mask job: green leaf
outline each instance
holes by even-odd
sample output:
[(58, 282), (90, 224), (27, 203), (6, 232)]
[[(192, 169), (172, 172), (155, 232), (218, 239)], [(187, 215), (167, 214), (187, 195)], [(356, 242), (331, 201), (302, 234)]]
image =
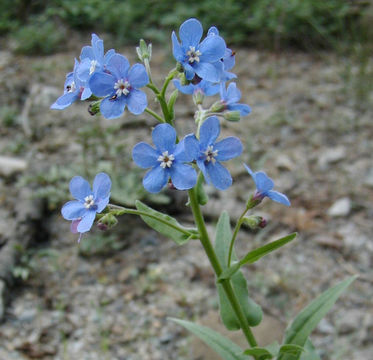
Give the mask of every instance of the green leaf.
[(310, 339), (311, 338), (308, 338), (304, 347), (305, 352), (302, 353), (300, 359), (301, 360), (321, 360), (319, 355), (317, 354), (316, 350), (313, 345)]
[(149, 207), (140, 201), (138, 199), (135, 204), (137, 209), (150, 215), (151, 216), (140, 215), (143, 221), (149, 226), (163, 235), (172, 239), (176, 244), (180, 245), (184, 244), (196, 236), (196, 229), (186, 228), (179, 224), (176, 219), (155, 210)]
[(178, 96), (178, 90), (174, 90), (171, 95), (170, 97), (167, 105), (169, 113), (172, 119), (174, 118), (174, 107), (176, 100)]
[[(355, 280), (356, 276), (353, 276), (339, 283), (333, 287), (327, 290), (314, 300), (304, 309), (299, 313), (286, 331), (285, 336), (284, 344), (295, 344), (303, 347), (312, 331), (313, 331), (320, 321), (326, 314), (334, 304), (343, 291)], [(299, 359), (300, 354), (296, 357), (289, 355), (280, 355), (278, 359), (281, 360), (292, 360)]]
[(258, 347), (254, 347), (244, 351), (244, 354), (247, 355), (253, 356), (255, 359), (262, 360), (272, 359), (276, 354), (273, 354), (265, 348)]
[(264, 256), (277, 249), (283, 246), (293, 240), (294, 240), (298, 233), (293, 233), (263, 246), (250, 252), (243, 258), (240, 261), (229, 268), (225, 269), (219, 277), (218, 280), (219, 282), (225, 279), (228, 279), (245, 264), (250, 263), (250, 264), (255, 262)]
[[(246, 279), (240, 271), (235, 273), (230, 280), (235, 293), (238, 299), (246, 318), (247, 318), (249, 326), (255, 326), (259, 324), (262, 318), (262, 312), (261, 307), (257, 304), (249, 297)], [(215, 244), (215, 251), (224, 271), (227, 267), (229, 247), (232, 236), (228, 212), (223, 212), (220, 217), (217, 226)], [(217, 283), (220, 307), (220, 314), (222, 321), (228, 330), (240, 330), (240, 323), (226, 295), (222, 284)], [(234, 261), (237, 257), (233, 251), (232, 258)]]
[(194, 323), (183, 320), (172, 318), (168, 318), (171, 320), (182, 326), (205, 342), (205, 343), (225, 360), (243, 360), (246, 358), (242, 355), (242, 349), (236, 344), (229, 339), (214, 331), (207, 327), (202, 326)]
[(293, 344), (285, 344), (281, 346), (279, 350), (279, 355), (283, 354), (287, 354), (295, 356), (297, 356), (305, 350), (303, 347)]

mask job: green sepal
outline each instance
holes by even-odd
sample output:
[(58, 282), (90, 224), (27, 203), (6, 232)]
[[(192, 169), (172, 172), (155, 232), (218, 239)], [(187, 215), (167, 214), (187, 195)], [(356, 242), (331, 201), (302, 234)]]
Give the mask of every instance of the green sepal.
[(296, 238), (297, 233), (293, 233), (263, 246), (254, 250), (249, 252), (245, 257), (228, 268), (226, 268), (218, 278), (218, 282), (231, 278), (240, 268), (242, 266), (249, 263), (250, 264), (255, 262), (264, 256), (277, 249), (285, 245)]
[[(284, 344), (294, 344), (304, 347), (308, 338), (311, 333), (337, 300), (346, 288), (355, 280), (357, 276), (353, 276), (348, 278), (322, 293), (298, 314), (286, 331), (285, 335)], [(299, 360), (300, 354), (298, 356), (282, 355), (278, 356), (278, 360)]]
[(168, 319), (182, 326), (186, 329), (191, 332), (199, 338), (209, 346), (213, 350), (225, 360), (244, 360), (247, 358), (242, 353), (242, 349), (236, 344), (229, 339), (225, 337), (211, 329), (207, 327), (183, 320), (172, 318)]
[(243, 354), (253, 356), (257, 360), (267, 360), (272, 359), (277, 356), (282, 354), (297, 355), (306, 350), (301, 347), (297, 345), (289, 344), (284, 345), (280, 346), (277, 341), (265, 347), (255, 347), (245, 350)]
[(177, 222), (177, 220), (170, 216), (157, 211), (149, 207), (140, 201), (138, 199), (135, 204), (137, 210), (147, 213), (153, 217), (149, 217), (145, 215), (139, 215), (145, 223), (152, 228), (163, 235), (171, 239), (179, 245), (183, 245), (190, 240), (198, 237), (198, 230), (184, 227)]
[(196, 190), (197, 200), (200, 205), (202, 205), (202, 206), (207, 204), (209, 198), (204, 189), (204, 177), (202, 172), (200, 172), (198, 176), (196, 186)]
[[(257, 304), (249, 297), (247, 284), (246, 280), (241, 271), (237, 271), (231, 278), (230, 281), (246, 318), (248, 322), (249, 326), (256, 326), (261, 322), (262, 316), (262, 312), (261, 307)], [(223, 212), (220, 217), (217, 226), (215, 244), (215, 251), (224, 271), (227, 267), (229, 247), (232, 236), (228, 212)], [(222, 284), (217, 283), (220, 307), (220, 314), (222, 321), (228, 330), (239, 330), (241, 327), (238, 319), (226, 295)], [(234, 252), (232, 254), (232, 259), (236, 261), (236, 256)]]

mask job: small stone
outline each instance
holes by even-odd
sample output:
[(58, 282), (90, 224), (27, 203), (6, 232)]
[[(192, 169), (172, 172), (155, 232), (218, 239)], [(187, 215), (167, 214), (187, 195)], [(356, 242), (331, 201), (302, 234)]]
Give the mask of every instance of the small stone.
[(2, 321), (4, 314), (4, 309), (5, 311), (4, 305), (5, 307), (4, 303), (5, 299), (4, 300), (5, 290), (5, 286), (6, 286), (2, 279), (1, 281), (0, 279), (0, 322)]
[(279, 170), (285, 170), (290, 171), (294, 170), (295, 166), (292, 160), (287, 156), (283, 154), (280, 154), (276, 159), (276, 165)]
[(320, 322), (317, 328), (321, 333), (326, 334), (332, 334), (335, 332), (335, 328), (334, 327), (327, 319), (323, 318)]
[(9, 177), (17, 173), (25, 171), (27, 167), (27, 162), (23, 159), (12, 157), (4, 156), (0, 156), (0, 176)]
[(373, 188), (373, 168), (370, 168), (364, 179), (364, 180), (363, 184), (368, 186), (372, 188)]
[(361, 328), (363, 324), (364, 313), (360, 310), (356, 309), (352, 309), (347, 311), (343, 312), (343, 316), (342, 316), (338, 319), (337, 320), (337, 325), (339, 329), (339, 334), (347, 334)]
[(350, 213), (351, 209), (351, 200), (347, 197), (343, 197), (345, 198), (338, 199), (328, 210), (328, 215), (332, 217), (342, 217), (346, 216)]
[(342, 160), (346, 157), (346, 148), (343, 146), (339, 146), (332, 148), (324, 150), (323, 150), (319, 156), (318, 164), (322, 170), (326, 170), (327, 169), (329, 164), (335, 163)]

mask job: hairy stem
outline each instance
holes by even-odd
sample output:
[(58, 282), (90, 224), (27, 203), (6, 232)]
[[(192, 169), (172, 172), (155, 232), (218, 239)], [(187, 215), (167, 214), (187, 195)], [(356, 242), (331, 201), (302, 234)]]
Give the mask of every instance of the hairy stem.
[[(200, 240), (203, 247), (217, 277), (222, 273), (222, 267), (217, 257), (208, 235), (202, 213), (197, 200), (197, 196), (194, 188), (189, 191), (190, 204), (196, 224), (200, 234)], [(241, 328), (250, 346), (253, 347), (257, 346), (256, 340), (248, 324), (240, 304), (229, 280), (224, 280), (222, 283), (223, 288), (230, 303), (240, 323)]]

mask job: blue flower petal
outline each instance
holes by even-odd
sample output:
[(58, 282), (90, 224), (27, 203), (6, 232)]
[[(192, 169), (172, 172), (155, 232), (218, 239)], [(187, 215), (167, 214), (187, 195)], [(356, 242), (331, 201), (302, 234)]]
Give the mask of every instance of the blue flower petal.
[[(207, 96), (211, 96), (215, 95), (219, 92), (220, 88), (219, 84), (213, 84), (205, 80), (202, 80), (200, 84), (203, 89), (205, 95)], [(202, 83), (204, 84), (201, 84)]]
[(107, 68), (116, 78), (118, 80), (126, 77), (130, 66), (129, 62), (125, 56), (116, 53), (112, 56), (108, 62), (107, 67)]
[(82, 219), (79, 223), (77, 227), (77, 231), (80, 233), (88, 232), (91, 228), (95, 219), (96, 215), (96, 211), (92, 210), (88, 210)]
[(92, 194), (92, 192), (89, 184), (85, 179), (80, 176), (76, 176), (71, 179), (69, 186), (70, 191), (73, 197), (79, 200), (84, 202), (84, 198)]
[(62, 110), (69, 106), (80, 97), (75, 93), (66, 93), (57, 99), (55, 103), (52, 104), (50, 108), (54, 110)]
[(184, 22), (180, 27), (179, 32), (179, 36), (183, 47), (187, 47), (189, 49), (190, 45), (191, 46), (197, 47), (199, 43), (203, 33), (203, 29), (201, 23), (197, 20), (193, 18)]
[(123, 113), (125, 108), (126, 103), (126, 99), (123, 95), (112, 101), (109, 97), (105, 98), (101, 101), (100, 108), (101, 114), (107, 119), (112, 119), (120, 117)]
[(63, 217), (67, 220), (73, 220), (82, 217), (87, 210), (82, 202), (74, 200), (73, 200), (64, 204), (64, 205), (61, 210), (61, 213)]
[(225, 51), (225, 53), (223, 59), (224, 66), (224, 70), (229, 70), (233, 68), (235, 64), (235, 56), (232, 51), (232, 50), (227, 48)]
[(229, 84), (227, 91), (226, 99), (224, 99), (227, 103), (228, 105), (231, 104), (235, 103), (239, 101), (241, 97), (241, 93), (239, 89), (237, 88), (236, 83), (233, 82)]
[(173, 153), (175, 147), (176, 137), (176, 132), (174, 128), (170, 125), (168, 124), (158, 124), (154, 129), (152, 133), (152, 140), (156, 147), (161, 153), (165, 151), (169, 151), (169, 153)]
[(281, 193), (276, 191), (271, 190), (267, 192), (267, 196), (272, 200), (285, 205), (288, 206), (290, 206), (291, 205), (289, 200), (286, 195), (285, 195)]
[(177, 61), (182, 62), (184, 59), (184, 54), (181, 46), (179, 42), (175, 33), (176, 32), (172, 32), (172, 39), (173, 55)]
[(271, 178), (268, 177), (265, 172), (260, 171), (255, 173), (255, 180), (256, 186), (259, 192), (264, 193), (265, 193), (268, 191), (273, 189), (274, 185), (274, 184)]
[(225, 41), (219, 36), (208, 36), (203, 40), (199, 46), (199, 51), (201, 52), (200, 61), (203, 62), (214, 62), (219, 60), (224, 57), (226, 46)]
[(89, 98), (90, 96), (91, 98), (92, 92), (89, 87), (85, 87), (81, 95), (81, 100), (85, 100)]
[(195, 170), (192, 166), (178, 163), (175, 162), (171, 167), (170, 172), (171, 179), (174, 186), (179, 190), (185, 190), (190, 189), (195, 186), (197, 179), (197, 174)]
[(104, 57), (104, 65), (108, 64), (109, 61), (114, 54), (115, 56), (115, 50), (113, 49), (109, 49), (111, 50), (108, 50)]
[(84, 82), (87, 81), (90, 75), (91, 59), (89, 58), (84, 58), (80, 63), (77, 69), (76, 74), (79, 79)]
[[(104, 49), (103, 40), (102, 40), (94, 34), (92, 34), (92, 44), (94, 55), (94, 59), (95, 59), (100, 63), (102, 63), (104, 56)], [(95, 35), (95, 39), (94, 37)]]
[(183, 86), (181, 84), (180, 80), (176, 79), (172, 81), (174, 82), (173, 83), (176, 88), (177, 89), (181, 92), (185, 94), (193, 94), (194, 90), (195, 87), (191, 84)]
[(193, 68), (195, 72), (201, 78), (208, 81), (213, 82), (219, 82), (222, 73), (223, 65), (220, 61), (216, 64), (220, 64), (221, 69), (220, 69), (216, 66), (214, 64), (203, 62), (201, 62), (194, 65)]
[(99, 97), (103, 97), (113, 93), (115, 92), (114, 87), (116, 80), (114, 76), (113, 75), (102, 72), (97, 72), (93, 74), (92, 75), (88, 81), (89, 87), (93, 93), (94, 94)]
[(101, 200), (99, 199), (104, 199), (110, 196), (111, 183), (111, 179), (110, 178), (107, 174), (102, 172), (96, 175), (93, 184), (93, 190), (94, 200), (95, 202)]
[(183, 63), (184, 71), (185, 71), (185, 75), (187, 80), (191, 80), (193, 79), (195, 75), (195, 71), (193, 67), (188, 63)]
[(232, 105), (228, 105), (227, 108), (228, 110), (235, 111), (239, 111), (241, 116), (245, 116), (251, 113), (251, 107), (245, 104), (234, 104)]
[(202, 159), (197, 159), (197, 165), (202, 172), (204, 176), (206, 183), (209, 184), (211, 183), (211, 180), (206, 168), (205, 161)]
[(220, 124), (218, 119), (216, 116), (212, 116), (208, 118), (207, 118), (200, 128), (200, 141), (201, 149), (205, 151), (208, 146), (213, 144), (219, 135), (220, 131)]
[(241, 155), (243, 148), (241, 141), (236, 137), (228, 137), (218, 142), (213, 146), (214, 150), (218, 150), (218, 153), (216, 157), (216, 160), (221, 161), (226, 161)]
[(252, 178), (253, 178), (253, 179), (255, 183), (255, 175), (253, 171), (245, 164), (243, 164), (246, 169)]
[(82, 60), (86, 58), (91, 59), (95, 58), (94, 57), (94, 53), (93, 50), (91, 46), (84, 46), (81, 51), (80, 58), (80, 60)]
[(143, 181), (143, 185), (146, 190), (152, 193), (158, 193), (167, 183), (169, 176), (169, 172), (161, 167), (162, 166), (156, 166), (149, 171), (148, 171), (144, 177)]
[(218, 30), (215, 26), (211, 26), (213, 27), (210, 27), (207, 34), (208, 36), (213, 35), (219, 35), (219, 31)]
[(148, 144), (144, 142), (139, 142), (141, 143), (136, 144), (133, 149), (132, 154), (133, 159), (136, 164), (137, 165), (143, 168), (147, 168), (155, 166), (160, 163), (157, 160), (159, 156), (159, 153), (152, 147)]
[(96, 212), (99, 213), (104, 210), (108, 203), (109, 203), (110, 198), (108, 195), (108, 197), (100, 199), (99, 201), (95, 202), (95, 203), (97, 207)]
[(140, 88), (148, 84), (149, 80), (149, 78), (145, 68), (142, 64), (134, 64), (130, 69), (128, 73), (128, 80), (131, 86), (136, 88)]
[(210, 162), (206, 165), (206, 169), (212, 183), (216, 188), (220, 190), (224, 190), (231, 186), (232, 182), (232, 179), (230, 174), (228, 170), (222, 165), (217, 161), (213, 164), (214, 163)]
[(190, 162), (197, 159), (197, 158), (199, 154), (199, 145), (198, 141), (195, 136), (191, 134), (187, 136), (181, 141), (176, 145), (176, 148), (174, 152), (175, 157), (178, 161), (185, 162)]
[(143, 113), (147, 106), (147, 99), (146, 95), (143, 91), (136, 89), (131, 89), (129, 94), (127, 95), (126, 100), (128, 108), (129, 111), (135, 115), (139, 115), (139, 114)]

